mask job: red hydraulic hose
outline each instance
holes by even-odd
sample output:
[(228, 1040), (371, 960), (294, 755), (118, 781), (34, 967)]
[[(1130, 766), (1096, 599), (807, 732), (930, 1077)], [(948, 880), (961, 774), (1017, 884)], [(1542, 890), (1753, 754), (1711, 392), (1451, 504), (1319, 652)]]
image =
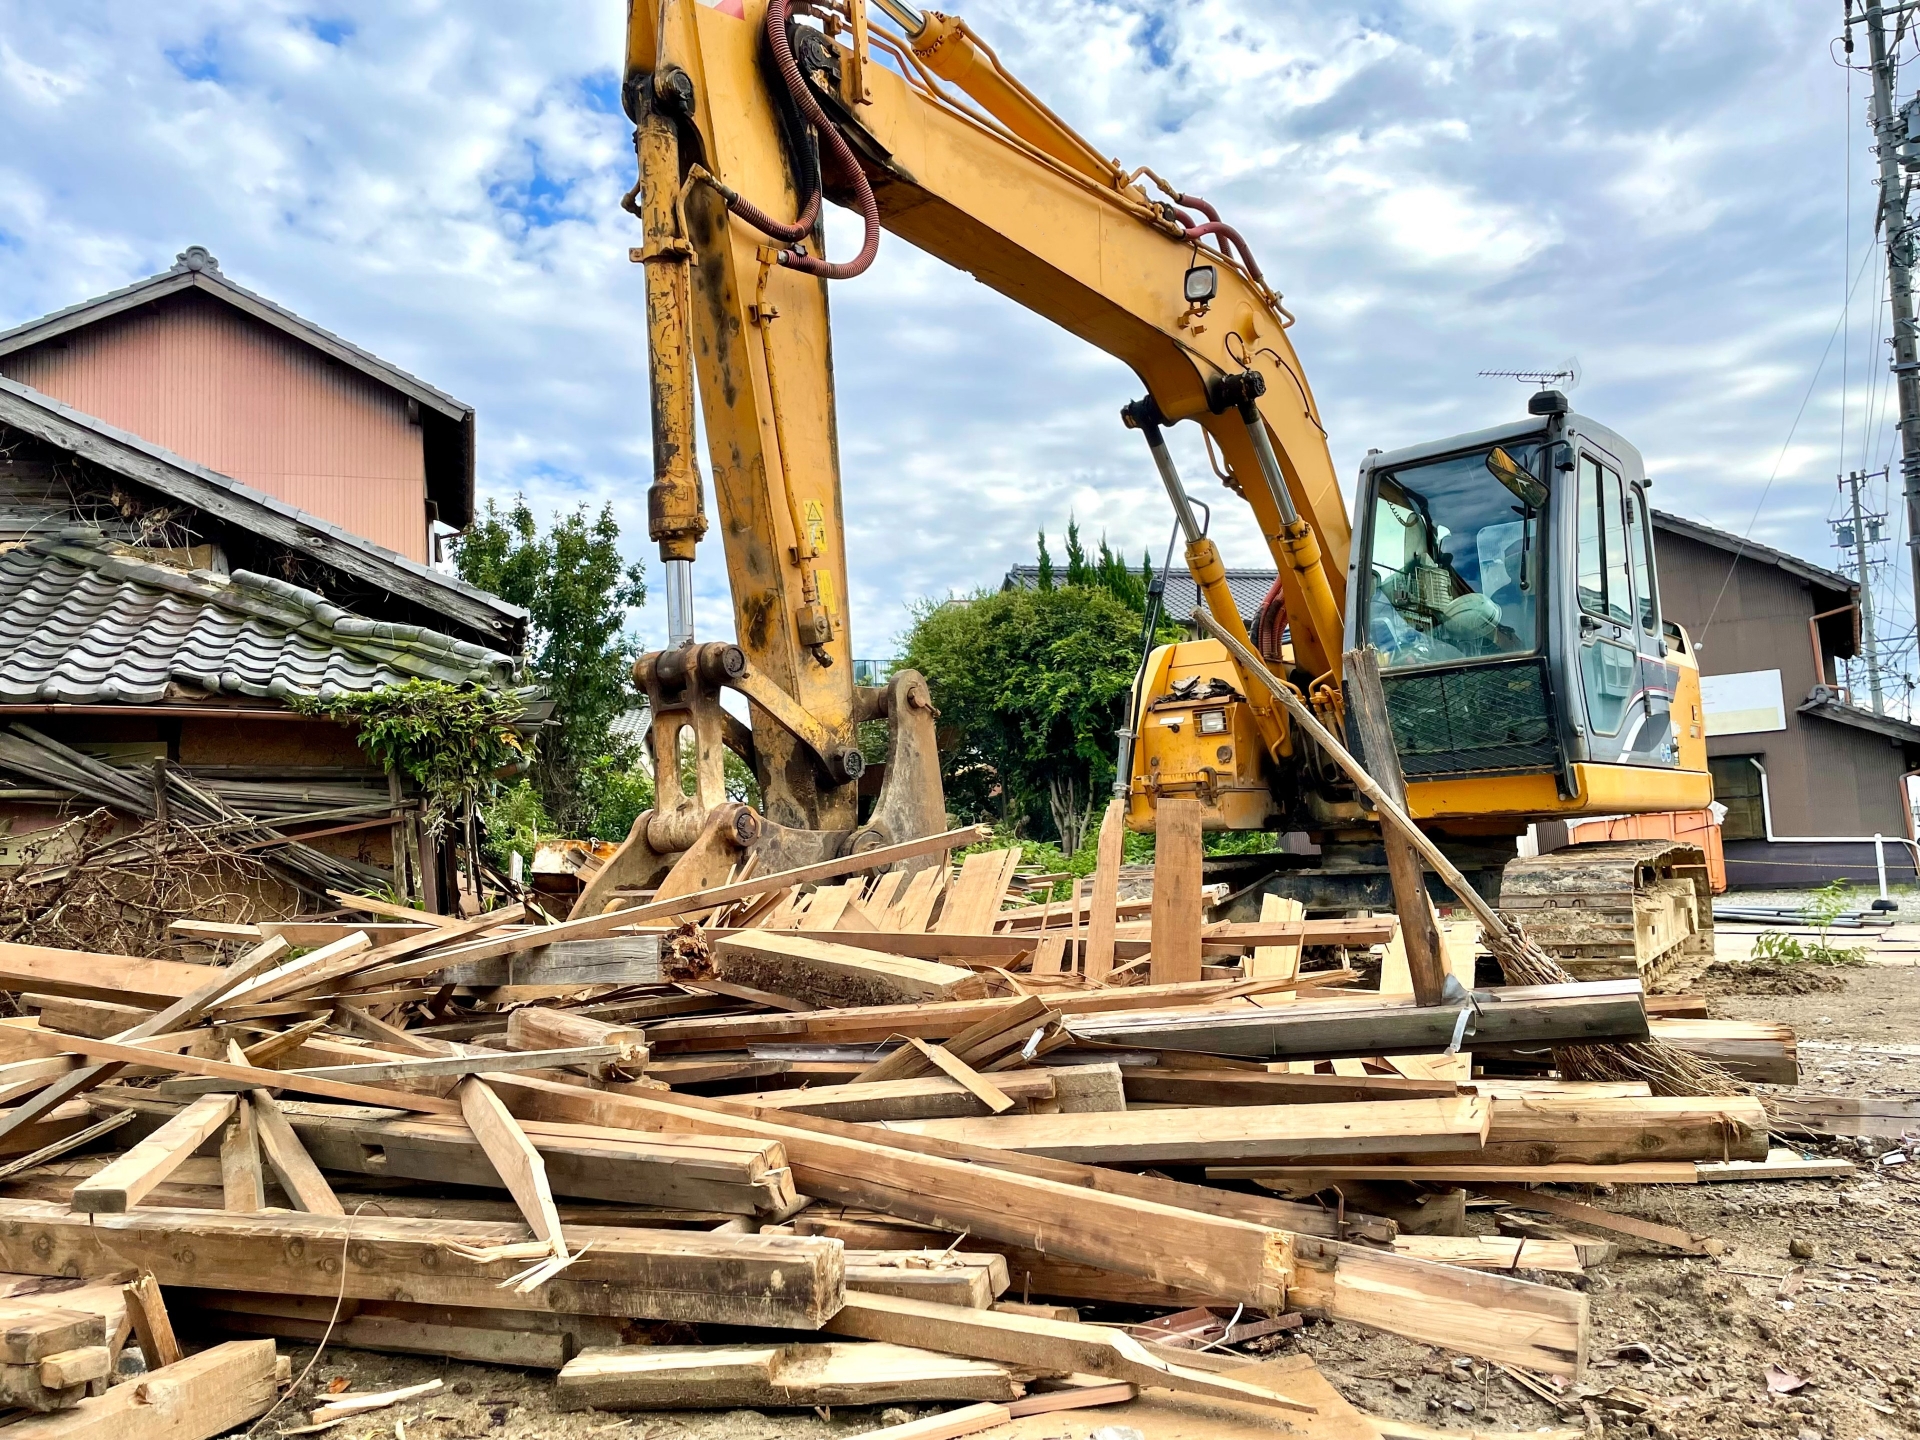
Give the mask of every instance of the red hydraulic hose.
[[(803, 77), (788, 42), (786, 28), (789, 0), (769, 0), (765, 21), (767, 38), (783, 80), (798, 105), (855, 186), (864, 225), (863, 246), (853, 260), (837, 263), (787, 250), (780, 253), (780, 264), (798, 271), (828, 279), (854, 278), (869, 268), (878, 250), (880, 224), (876, 199), (852, 149), (822, 108)], [(808, 215), (817, 214), (818, 195), (809, 206)], [(781, 236), (795, 242), (800, 236)]]
[(1196, 241), (1209, 235), (1217, 235), (1233, 246), (1251, 277), (1258, 283), (1264, 284), (1264, 276), (1246, 241), (1234, 227), (1223, 222), (1218, 210), (1208, 202), (1196, 196), (1184, 193), (1174, 196), (1177, 204), (1194, 208), (1208, 217), (1208, 223), (1190, 226), (1184, 231), (1183, 238)]

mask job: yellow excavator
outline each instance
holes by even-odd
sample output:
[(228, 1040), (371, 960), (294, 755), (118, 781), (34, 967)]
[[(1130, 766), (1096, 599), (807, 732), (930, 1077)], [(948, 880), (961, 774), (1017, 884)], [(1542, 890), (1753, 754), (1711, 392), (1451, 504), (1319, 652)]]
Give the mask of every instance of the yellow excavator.
[[(851, 652), (828, 297), (871, 265), (884, 231), (944, 261), (1128, 364), (1144, 388), (1120, 419), (1143, 437), (1185, 539), (1185, 558), (1209, 612), (1335, 730), (1346, 726), (1342, 652), (1373, 646), (1412, 813), (1486, 895), (1527, 915), (1536, 937), (1592, 974), (1643, 973), (1702, 943), (1711, 918), (1704, 856), (1692, 846), (1651, 839), (1516, 856), (1515, 838), (1538, 821), (1704, 809), (1710, 799), (1697, 670), (1687, 637), (1661, 618), (1641, 456), (1631, 443), (1543, 388), (1519, 420), (1365, 459), (1350, 523), (1310, 386), (1287, 333), (1293, 319), (1243, 236), (1209, 204), (1156, 174), (1103, 156), (1015, 77), (963, 19), (886, 0), (630, 0), (623, 90), (640, 172), (624, 203), (643, 225), (653, 461), (648, 521), (664, 567), (670, 645), (637, 661), (659, 798), (583, 894), (576, 913), (594, 912), (623, 887), (683, 894), (752, 865), (759, 874), (932, 834), (946, 827), (931, 695), (913, 671), (858, 685)], [(1284, 853), (1234, 860), (1238, 914), (1279, 893), (1322, 913), (1392, 906), (1376, 816), (1267, 689), (1212, 638), (1155, 648), (1140, 669), (1120, 772), (1128, 825), (1150, 831), (1162, 797), (1198, 798), (1208, 829), (1283, 831), (1300, 838)], [(1251, 507), (1280, 577), (1261, 613), (1243, 617), (1164, 439), (1170, 426), (1198, 425), (1221, 481)], [(709, 524), (695, 461), (696, 408), (702, 410), (737, 641), (693, 639), (691, 566)], [(820, 216), (827, 200), (859, 216), (859, 247), (829, 257)], [(759, 812), (726, 798), (725, 750), (752, 768), (763, 800)], [(880, 720), (889, 734), (884, 773), (864, 777), (859, 728)], [(748, 723), (721, 704), (728, 689), (745, 698)]]

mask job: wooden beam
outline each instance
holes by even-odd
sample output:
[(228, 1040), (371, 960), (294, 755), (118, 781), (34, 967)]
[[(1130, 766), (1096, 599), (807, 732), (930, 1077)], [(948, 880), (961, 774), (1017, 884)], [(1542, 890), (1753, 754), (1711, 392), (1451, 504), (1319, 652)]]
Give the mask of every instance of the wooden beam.
[[(1455, 1005), (1425, 1007), (1411, 999), (1341, 999), (1275, 1009), (1074, 1016), (1064, 1023), (1075, 1039), (1104, 1044), (1237, 1056), (1266, 1060), (1436, 1053), (1450, 1045), (1462, 1011)], [(1585, 1043), (1646, 1038), (1648, 1031), (1638, 980), (1499, 988), (1475, 991), (1468, 1035), (1476, 1050), (1486, 1046)]]
[(1298, 1413), (1315, 1413), (1315, 1407), (1225, 1374), (1208, 1374), (1163, 1359), (1123, 1332), (1105, 1327), (957, 1307), (890, 1296), (848, 1294), (846, 1305), (825, 1324), (830, 1333), (916, 1346), (1062, 1374), (1082, 1373), (1221, 1399), (1240, 1400)]
[[(917, 1139), (810, 1116), (750, 1111), (695, 1097), (612, 1094), (518, 1077), (502, 1077), (497, 1089), (509, 1108), (519, 1117), (647, 1129), (668, 1129), (779, 1140), (802, 1193), (839, 1203), (870, 1206), (946, 1228), (1002, 1237), (1106, 1268), (1121, 1269), (1264, 1308), (1284, 1305), (1289, 1264), (1287, 1236), (1262, 1226), (1021, 1175), (977, 1162), (998, 1152), (975, 1147), (955, 1147), (969, 1159), (919, 1154), (902, 1148), (897, 1140)], [(1154, 1246), (1140, 1244), (1143, 1232), (1156, 1235)]]
[(271, 1070), (143, 1049), (128, 1044), (68, 1036), (48, 1035), (35, 1039), (42, 1049), (71, 1051), (101, 1059), (142, 1065), (181, 1073), (244, 1082), (250, 1087), (282, 1089), (358, 1104), (439, 1113), (458, 1113), (457, 1103), (411, 1092), (386, 1090), (301, 1075), (296, 1072)]
[(219, 972), (205, 965), (159, 960), (151, 960), (5, 942), (0, 945), (0, 989), (161, 1008), (174, 1003), (205, 985), (210, 976)]
[(1283, 1157), (1392, 1155), (1412, 1150), (1478, 1152), (1487, 1137), (1491, 1106), (1482, 1097), (1464, 1096), (1458, 1098), (1313, 1105), (1270, 1105), (1177, 1111), (1147, 1110), (1108, 1113), (1004, 1115), (985, 1119), (951, 1119), (899, 1122), (892, 1128), (906, 1132), (1089, 1164), (1130, 1165), (1224, 1163), (1261, 1157)]
[(1126, 1065), (1120, 1070), (1127, 1100), (1137, 1103), (1192, 1106), (1223, 1106), (1344, 1103), (1446, 1098), (1461, 1093), (1457, 1082), (1416, 1080), (1381, 1076), (1300, 1075), (1259, 1070), (1217, 1069)]
[(307, 1152), (274, 1098), (265, 1090), (254, 1090), (248, 1097), (249, 1107), (254, 1116), (258, 1140), (265, 1159), (296, 1209), (315, 1215), (344, 1215), (344, 1210), (325, 1178)]
[[(550, 1051), (473, 1051), (449, 1056), (403, 1057), (361, 1064), (298, 1068), (272, 1071), (278, 1077), (344, 1082), (359, 1086), (382, 1084), (409, 1084), (425, 1080), (461, 1077), (480, 1074), (559, 1069), (618, 1060), (623, 1050), (617, 1045), (595, 1045)], [(211, 1079), (171, 1083), (171, 1093), (185, 1095), (255, 1087), (249, 1080)], [(279, 1083), (285, 1088), (300, 1089), (283, 1078)]]
[(722, 979), (810, 1002), (814, 1006), (863, 1007), (983, 998), (987, 990), (984, 981), (968, 969), (841, 944), (794, 932), (757, 931), (740, 933), (718, 942), (715, 951), (716, 972)]
[(536, 1238), (552, 1246), (556, 1260), (569, 1254), (542, 1157), (494, 1092), (479, 1078), (462, 1080), (458, 1093), (463, 1116)]
[(72, 1204), (74, 1211), (90, 1213), (124, 1213), (164, 1180), (228, 1122), (236, 1109), (233, 1096), (207, 1096), (195, 1102), (74, 1189)]
[(152, 1273), (143, 1271), (135, 1281), (122, 1287), (126, 1310), (147, 1368), (152, 1371), (177, 1362), (183, 1357), (159, 1285)]
[[(956, 1081), (941, 1075), (868, 1083), (836, 1084), (766, 1091), (734, 1096), (737, 1101), (766, 1109), (827, 1116), (847, 1121), (881, 1121), (940, 1118), (987, 1113), (982, 1102)], [(1054, 1099), (1054, 1077), (1046, 1070), (1008, 1072), (999, 1076), (994, 1088), (1014, 1103), (1029, 1105)]]
[(220, 1157), (224, 1209), (233, 1213), (253, 1213), (265, 1209), (264, 1172), (258, 1137), (256, 1112), (249, 1096), (237, 1096), (235, 1100), (235, 1113), (223, 1136)]
[(1087, 919), (1088, 937), (1084, 969), (1085, 978), (1092, 984), (1104, 985), (1113, 965), (1119, 874), (1123, 860), (1126, 802), (1117, 796), (1108, 803), (1102, 819), (1096, 849), (1096, 865)]
[(266, 1413), (277, 1400), (275, 1343), (270, 1339), (228, 1341), (80, 1401), (68, 1410), (21, 1420), (20, 1440), (203, 1440), (229, 1432)]
[[(1381, 831), (1413, 992), (1420, 1005), (1440, 1005), (1447, 971), (1418, 853), (1398, 828), (1382, 823)], [(1343, 677), (1348, 707), (1360, 740), (1369, 773), (1396, 805), (1406, 807), (1406, 785), (1384, 695), (1376, 651), (1368, 646), (1346, 652), (1343, 661)]]
[(118, 1268), (148, 1268), (162, 1285), (219, 1290), (262, 1290), (268, 1293), (383, 1300), (399, 1292), (420, 1303), (815, 1330), (842, 1302), (842, 1247), (836, 1242), (809, 1238), (568, 1226), (565, 1235), (575, 1263), (528, 1296), (500, 1286), (520, 1262), (484, 1258), (489, 1250), (524, 1243), (525, 1225), (386, 1217), (371, 1208), (354, 1217), (285, 1213), (239, 1216), (216, 1211), (140, 1208), (123, 1215), (75, 1216), (58, 1203), (0, 1200), (0, 1269), (31, 1274), (100, 1273)]
[[(649, 1204), (724, 1215), (779, 1217), (794, 1210), (797, 1200), (783, 1148), (777, 1142), (699, 1134), (669, 1134), (530, 1120), (520, 1125), (542, 1157), (553, 1193), (578, 1199), (624, 1202), (644, 1195)], [(300, 1155), (332, 1172), (424, 1181), (434, 1185), (489, 1188), (501, 1185), (501, 1178), (466, 1123), (444, 1118), (378, 1118), (292, 1102), (275, 1107)], [(150, 1119), (173, 1109), (164, 1101), (137, 1095), (114, 1095), (110, 1101)]]
[(1151, 940), (1151, 983), (1162, 984), (1195, 981), (1201, 979), (1203, 898), (1201, 892), (1202, 848), (1202, 806), (1198, 800), (1186, 798), (1161, 798), (1155, 809), (1155, 846)]

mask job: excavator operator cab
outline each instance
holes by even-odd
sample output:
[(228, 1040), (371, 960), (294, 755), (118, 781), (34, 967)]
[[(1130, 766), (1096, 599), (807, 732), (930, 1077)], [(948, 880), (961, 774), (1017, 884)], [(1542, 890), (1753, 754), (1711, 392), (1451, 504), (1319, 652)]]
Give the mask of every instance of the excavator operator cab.
[(1347, 644), (1377, 649), (1389, 712), (1409, 782), (1554, 771), (1569, 794), (1577, 766), (1592, 763), (1674, 768), (1682, 758), (1672, 714), (1684, 640), (1661, 622), (1643, 465), (1638, 449), (1602, 425), (1569, 412), (1564, 395), (1549, 389), (1533, 396), (1527, 421), (1386, 453), (1372, 452), (1362, 465), (1347, 610)]

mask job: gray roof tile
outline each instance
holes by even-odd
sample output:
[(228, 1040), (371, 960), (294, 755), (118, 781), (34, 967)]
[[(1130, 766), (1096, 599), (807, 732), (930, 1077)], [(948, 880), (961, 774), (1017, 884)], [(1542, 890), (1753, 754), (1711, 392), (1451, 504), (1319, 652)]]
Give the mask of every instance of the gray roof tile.
[(281, 700), (294, 696), (362, 692), (417, 678), (511, 688), (517, 678), (512, 658), (420, 627), (367, 620), (284, 580), (240, 570), (227, 578), (204, 571), (185, 572), (144, 558), (87, 526), (25, 541), (0, 557), (0, 703), (158, 703), (216, 695)]

